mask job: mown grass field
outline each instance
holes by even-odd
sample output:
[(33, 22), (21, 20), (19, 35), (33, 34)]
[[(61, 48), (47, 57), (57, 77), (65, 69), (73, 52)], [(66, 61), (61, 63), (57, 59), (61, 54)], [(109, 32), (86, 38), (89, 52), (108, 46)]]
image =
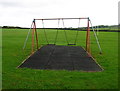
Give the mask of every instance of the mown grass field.
[(0, 91), (2, 88), (2, 31), (0, 26)]
[[(100, 55), (99, 52), (96, 42), (94, 38), (93, 33), (91, 33), (91, 44), (92, 54), (93, 56), (102, 67), (105, 70), (101, 72), (88, 72), (76, 71), (58, 70), (60, 71), (54, 70), (38, 70), (26, 68), (17, 68), (25, 58), (29, 55), (30, 55), (31, 49), (31, 37), (30, 35), (24, 52), (22, 49), (28, 30), (24, 29), (3, 29), (2, 32), (2, 78), (2, 88), (5, 89), (117, 89), (118, 87), (118, 33), (116, 32), (99, 32), (99, 36), (98, 34), (99, 40), (104, 54)], [(85, 31), (80, 31), (78, 35), (77, 42), (77, 46), (81, 46), (85, 47)], [(65, 36), (63, 30), (60, 30), (58, 34), (57, 44), (60, 45), (65, 45), (67, 44), (65, 38)], [(49, 43), (53, 43), (55, 37), (56, 31), (54, 30), (46, 30), (47, 38), (48, 36)], [(44, 31), (42, 30), (38, 30), (39, 40), (39, 47), (41, 44), (45, 44), (47, 43), (45, 40)], [(75, 31), (67, 31), (68, 38), (69, 42), (73, 43), (74, 41), (75, 35)]]

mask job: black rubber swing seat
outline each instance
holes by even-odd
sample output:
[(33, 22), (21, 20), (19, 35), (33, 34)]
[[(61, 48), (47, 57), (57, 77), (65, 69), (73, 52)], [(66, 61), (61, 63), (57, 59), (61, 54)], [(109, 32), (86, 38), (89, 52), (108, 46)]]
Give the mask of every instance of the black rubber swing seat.
[(57, 45), (55, 44), (46, 44), (49, 45)]
[(67, 44), (70, 45), (77, 45), (75, 44)]
[(78, 46), (66, 46), (50, 45), (46, 45), (42, 47), (38, 50), (32, 55), (23, 62), (19, 67), (20, 68), (24, 68), (24, 67), (26, 68), (39, 69), (43, 69), (60, 70), (74, 70), (91, 71), (102, 71), (102, 68), (98, 65), (94, 59), (87, 54), (87, 53), (82, 47)]

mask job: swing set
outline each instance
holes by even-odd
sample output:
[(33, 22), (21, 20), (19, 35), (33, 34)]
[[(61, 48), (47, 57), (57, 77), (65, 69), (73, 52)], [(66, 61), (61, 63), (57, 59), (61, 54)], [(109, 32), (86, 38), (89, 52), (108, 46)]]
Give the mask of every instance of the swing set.
[(78, 24), (78, 29), (80, 25), (80, 20), (85, 19), (87, 20), (87, 24), (86, 35), (86, 50), (91, 56), (90, 41), (90, 29), (91, 31), (91, 28), (94, 33), (95, 38), (99, 49), (101, 55), (102, 52), (99, 41), (98, 42), (98, 38), (94, 29), (92, 25), (92, 23), (90, 19), (88, 18), (90, 17), (84, 17), (82, 18), (51, 18), (39, 19), (35, 19), (33, 20), (30, 28), (27, 35), (26, 39), (24, 43), (23, 49), (25, 49), (28, 38), (30, 34), (31, 29), (32, 31), (32, 49), (31, 47), (32, 51), (32, 55), (34, 52), (34, 46), (35, 48), (34, 40), (34, 36), (36, 40), (36, 45), (37, 51), (39, 47), (38, 44), (38, 35), (37, 30), (36, 21), (41, 21), (43, 26), (43, 28), (42, 28), (44, 32), (46, 42), (48, 43), (46, 44), (50, 44), (47, 37), (46, 30), (44, 26), (44, 21), (46, 20), (50, 20), (48, 21), (53, 20), (58, 20), (58, 25), (55, 37), (54, 44), (55, 46), (56, 44), (57, 39), (58, 35), (58, 34), (60, 22), (61, 19), (64, 28), (62, 29), (64, 32), (66, 41), (68, 45), (76, 45), (77, 38), (78, 36), (78, 32), (79, 30), (76, 31), (76, 33), (74, 43), (69, 43), (67, 34), (65, 28), (64, 20), (78, 20), (79, 21)]

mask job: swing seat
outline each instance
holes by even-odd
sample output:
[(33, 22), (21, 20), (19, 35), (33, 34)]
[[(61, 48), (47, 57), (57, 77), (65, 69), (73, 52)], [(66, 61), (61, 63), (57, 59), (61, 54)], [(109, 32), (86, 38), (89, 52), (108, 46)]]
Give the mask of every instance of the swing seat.
[(57, 45), (55, 44), (46, 44), (49, 45)]
[(75, 44), (67, 44), (70, 45), (77, 45)]

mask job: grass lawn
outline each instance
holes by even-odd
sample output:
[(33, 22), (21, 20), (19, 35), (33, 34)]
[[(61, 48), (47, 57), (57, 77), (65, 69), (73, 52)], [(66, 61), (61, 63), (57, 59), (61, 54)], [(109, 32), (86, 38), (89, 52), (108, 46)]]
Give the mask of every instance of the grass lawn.
[[(23, 60), (29, 55), (30, 55), (31, 49), (31, 37), (30, 35), (24, 52), (22, 49), (28, 30), (24, 29), (3, 29), (2, 34), (2, 67), (3, 65), (2, 72), (3, 77), (2, 80), (2, 85), (3, 89), (117, 89), (118, 87), (118, 33), (116, 32), (100, 32), (98, 37), (99, 37), (100, 42), (103, 52), (102, 56), (99, 53), (99, 49), (98, 51), (97, 45), (94, 38), (93, 33), (91, 33), (91, 44), (92, 54), (93, 56), (102, 67), (105, 70), (101, 72), (88, 72), (76, 71), (58, 70), (60, 71), (54, 70), (40, 70), (25, 68), (17, 68), (18, 64), (19, 66)], [(77, 46), (81, 46), (85, 47), (85, 33), (84, 31), (80, 31), (78, 35), (77, 42)], [(58, 34), (57, 43), (57, 44), (61, 45), (65, 45), (67, 44), (65, 38), (63, 30), (60, 30)], [(46, 29), (46, 33), (48, 38), (49, 43), (53, 43), (55, 36), (56, 32), (55, 30), (51, 31)], [(38, 30), (39, 38), (39, 46), (42, 44), (46, 44), (45, 36), (43, 35), (44, 31), (42, 30)], [(70, 43), (74, 42), (75, 35), (75, 31), (67, 31), (67, 36)]]
[(0, 91), (2, 88), (2, 29), (0, 27)]

